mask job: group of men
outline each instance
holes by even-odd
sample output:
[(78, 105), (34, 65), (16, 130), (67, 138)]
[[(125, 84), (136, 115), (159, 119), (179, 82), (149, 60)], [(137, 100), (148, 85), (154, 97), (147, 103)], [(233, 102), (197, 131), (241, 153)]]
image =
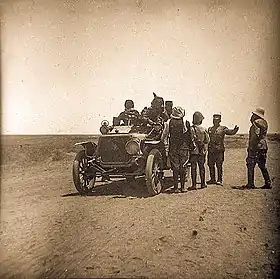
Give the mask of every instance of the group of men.
[[(125, 101), (125, 111), (120, 114), (118, 118), (123, 121), (126, 126), (132, 118), (132, 122), (140, 118), (146, 119), (146, 123), (160, 121), (163, 125), (163, 130), (160, 136), (165, 145), (167, 154), (171, 164), (171, 168), (173, 172), (174, 186), (174, 192), (185, 192), (185, 183), (186, 171), (189, 164), (191, 168), (191, 180), (192, 186), (188, 190), (197, 190), (197, 165), (199, 170), (201, 188), (206, 188), (208, 183), (223, 186), (223, 167), (225, 148), (224, 140), (226, 135), (233, 135), (237, 133), (240, 128), (236, 125), (232, 130), (225, 126), (221, 125), (221, 114), (213, 114), (213, 125), (207, 129), (202, 126), (204, 118), (201, 112), (197, 111), (193, 114), (192, 126), (189, 121), (184, 121), (185, 111), (181, 106), (173, 107), (173, 101), (168, 101), (164, 102), (163, 98), (159, 97), (154, 92), (154, 98), (149, 108), (144, 108), (141, 113), (134, 109), (134, 104), (132, 100)], [(265, 183), (262, 188), (267, 189), (271, 189), (271, 180), (266, 165), (266, 160), (268, 147), (266, 140), (268, 125), (264, 117), (265, 111), (261, 108), (257, 108), (252, 114), (249, 135), (248, 154), (246, 160), (248, 181), (244, 189), (254, 189), (254, 170), (257, 163), (263, 175)], [(210, 180), (206, 182), (205, 168), (206, 156), (210, 175)], [(179, 180), (181, 188), (178, 188)]]
[[(208, 184), (216, 184), (222, 186), (223, 184), (223, 167), (225, 147), (224, 142), (225, 135), (233, 135), (237, 133), (240, 127), (235, 126), (234, 129), (230, 129), (224, 126), (220, 125), (221, 121), (221, 114), (213, 114), (213, 126), (207, 129), (202, 126), (202, 124), (204, 117), (201, 112), (197, 111), (193, 114), (192, 126), (187, 120), (184, 124), (183, 118), (186, 112), (180, 107), (174, 107), (171, 114), (170, 119), (166, 123), (162, 136), (162, 140), (166, 143), (168, 137), (168, 153), (173, 171), (174, 185), (174, 191), (179, 193), (178, 184), (178, 178), (177, 171), (180, 175), (181, 192), (183, 192), (185, 181), (183, 178), (185, 175), (187, 166), (186, 162), (189, 162), (191, 166), (191, 176), (192, 186), (187, 189), (190, 190), (197, 190), (197, 167), (198, 165), (201, 187), (202, 188), (206, 188)], [(205, 176), (205, 165), (207, 152), (208, 154), (207, 159), (210, 175), (210, 180), (206, 182)], [(217, 180), (216, 177), (216, 167), (217, 169)]]

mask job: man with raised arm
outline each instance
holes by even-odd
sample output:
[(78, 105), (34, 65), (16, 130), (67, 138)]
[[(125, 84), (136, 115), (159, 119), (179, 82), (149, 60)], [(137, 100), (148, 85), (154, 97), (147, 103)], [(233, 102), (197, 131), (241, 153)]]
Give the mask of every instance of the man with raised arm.
[[(208, 132), (210, 140), (208, 147), (208, 158), (207, 163), (209, 168), (210, 176), (210, 180), (206, 184), (216, 184), (222, 186), (223, 184), (223, 167), (225, 147), (224, 143), (225, 135), (233, 135), (237, 133), (239, 129), (237, 125), (232, 129), (230, 129), (225, 126), (220, 125), (221, 121), (221, 114), (213, 114), (213, 126), (208, 128)], [(218, 179), (216, 182), (216, 176), (215, 165), (217, 168), (217, 173)]]

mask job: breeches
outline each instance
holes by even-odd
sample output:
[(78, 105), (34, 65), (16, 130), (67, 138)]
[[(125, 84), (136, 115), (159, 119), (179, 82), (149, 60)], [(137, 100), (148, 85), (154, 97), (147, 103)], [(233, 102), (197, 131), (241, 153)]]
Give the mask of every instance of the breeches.
[(208, 158), (207, 163), (209, 167), (210, 175), (211, 180), (216, 180), (215, 173), (215, 165), (216, 165), (218, 173), (218, 181), (222, 182), (223, 170), (224, 155), (224, 151), (218, 151), (214, 152), (209, 152), (208, 154)]
[(189, 153), (188, 149), (182, 148), (180, 148), (176, 149), (174, 148), (169, 151), (169, 157), (171, 165), (172, 170), (178, 171), (183, 169), (183, 166), (185, 162), (189, 159)]
[(224, 151), (218, 151), (214, 152), (208, 152), (208, 158), (207, 162), (208, 166), (214, 166), (216, 164), (217, 168), (220, 165), (222, 165), (224, 161)]
[(260, 150), (256, 151), (248, 150), (247, 153), (246, 163), (247, 167), (252, 168), (254, 168), (257, 163), (259, 167), (261, 169), (265, 168), (266, 164), (267, 156), (267, 151), (265, 150)]
[(199, 172), (201, 181), (201, 185), (205, 185), (205, 168), (204, 163), (205, 165), (205, 159), (206, 155), (204, 154), (192, 154), (190, 158), (191, 165), (191, 169), (192, 185), (194, 186), (196, 185), (197, 171), (197, 164), (199, 168)]
[(268, 171), (266, 167), (267, 154), (267, 150), (261, 150), (253, 151), (249, 149), (246, 151), (248, 152), (247, 155), (246, 162), (248, 173), (248, 184), (250, 185), (254, 185), (254, 169), (256, 165), (257, 164), (261, 171), (266, 184), (268, 184), (270, 183), (270, 179)]

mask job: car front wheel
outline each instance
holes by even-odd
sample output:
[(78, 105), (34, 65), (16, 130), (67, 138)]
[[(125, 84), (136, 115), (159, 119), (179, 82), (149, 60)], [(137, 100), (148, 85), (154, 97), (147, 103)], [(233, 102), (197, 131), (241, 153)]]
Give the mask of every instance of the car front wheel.
[(158, 194), (161, 192), (163, 184), (163, 161), (162, 156), (158, 149), (152, 149), (149, 154), (147, 158), (146, 167), (146, 183), (147, 189), (149, 194), (153, 196)]
[(88, 194), (91, 193), (94, 187), (95, 182), (96, 178), (96, 175), (91, 173), (90, 176), (87, 171), (89, 166), (88, 164), (88, 160), (84, 150), (80, 150), (82, 151), (78, 152), (74, 160), (72, 174), (73, 172), (73, 180), (76, 188), (78, 192), (82, 195)]

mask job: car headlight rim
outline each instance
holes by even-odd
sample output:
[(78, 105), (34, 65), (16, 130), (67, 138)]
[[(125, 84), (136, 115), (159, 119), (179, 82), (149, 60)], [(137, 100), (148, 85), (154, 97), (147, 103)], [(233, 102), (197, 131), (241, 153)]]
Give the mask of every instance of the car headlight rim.
[(140, 142), (135, 139), (132, 139), (130, 140), (126, 143), (125, 148), (128, 154), (131, 155), (136, 155), (140, 153)]

